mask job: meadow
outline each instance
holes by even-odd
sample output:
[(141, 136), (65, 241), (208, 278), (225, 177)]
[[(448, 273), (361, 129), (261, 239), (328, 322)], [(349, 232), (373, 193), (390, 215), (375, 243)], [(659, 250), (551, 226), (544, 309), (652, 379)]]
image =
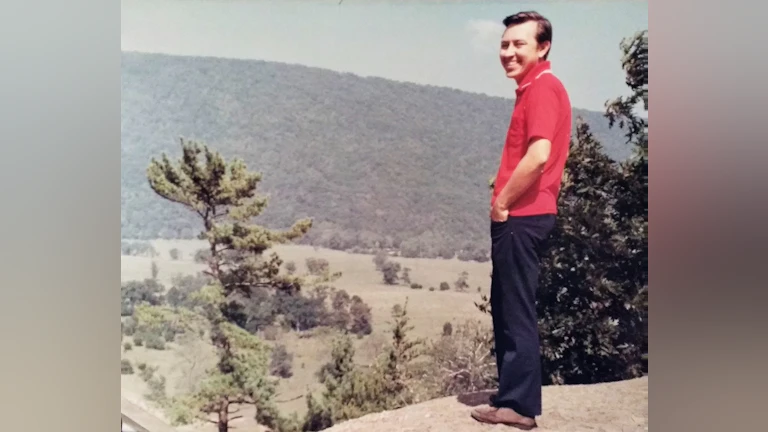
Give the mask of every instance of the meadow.
[[(295, 262), (299, 274), (306, 270), (305, 263), (308, 258), (322, 258), (328, 261), (331, 271), (342, 272), (342, 277), (333, 283), (334, 288), (346, 290), (351, 296), (358, 295), (371, 307), (373, 331), (370, 335), (355, 339), (357, 363), (367, 364), (379, 353), (390, 337), (391, 310), (394, 305), (408, 303), (408, 314), (415, 338), (431, 339), (441, 336), (444, 323), (451, 322), (453, 326), (468, 319), (490, 321), (489, 316), (480, 312), (473, 303), (483, 294), (489, 294), (491, 263), (466, 262), (455, 259), (434, 259), (394, 257), (389, 259), (409, 268), (411, 282), (421, 284), (423, 289), (414, 289), (405, 285), (386, 285), (376, 269), (371, 255), (356, 254), (302, 245), (279, 245), (272, 249), (286, 262)], [(303, 414), (306, 409), (305, 395), (308, 389), (314, 391), (320, 387), (315, 374), (321, 366), (329, 360), (334, 331), (319, 329), (300, 336), (294, 332), (281, 331), (273, 342), (285, 345), (289, 353), (293, 355), (293, 377), (280, 379), (278, 405), (285, 415), (294, 412)], [(200, 343), (187, 343), (181, 341), (167, 344), (167, 350), (153, 350), (137, 345), (122, 355), (135, 366), (142, 362), (158, 367), (158, 373), (166, 377), (166, 386), (169, 393), (185, 389), (202, 375), (204, 369), (213, 359), (208, 347)], [(157, 280), (169, 289), (174, 276), (195, 274), (205, 267), (193, 261), (194, 253), (206, 244), (196, 240), (156, 240), (151, 242), (158, 257), (121, 255), (121, 282), (151, 278), (152, 261), (158, 266)], [(121, 375), (123, 396), (161, 417), (161, 413), (145, 400), (147, 385), (137, 374)], [(251, 411), (243, 407), (242, 418), (233, 422), (233, 426), (257, 428)], [(454, 283), (464, 271), (468, 273), (466, 293), (453, 290)], [(201, 432), (215, 429), (215, 424), (180, 427), (179, 430)], [(172, 260), (170, 252), (173, 248), (181, 252), (178, 260)], [(451, 290), (439, 291), (440, 282), (451, 284)], [(122, 341), (131, 341), (126, 335)]]

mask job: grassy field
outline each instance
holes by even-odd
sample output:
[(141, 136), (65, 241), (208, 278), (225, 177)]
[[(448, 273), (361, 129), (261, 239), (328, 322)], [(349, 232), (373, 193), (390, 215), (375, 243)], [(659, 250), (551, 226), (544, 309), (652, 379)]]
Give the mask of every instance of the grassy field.
[[(388, 342), (391, 307), (408, 301), (408, 309), (414, 337), (430, 338), (441, 335), (444, 322), (460, 323), (467, 319), (490, 320), (472, 304), (480, 299), (479, 286), (483, 295), (489, 292), (491, 263), (464, 262), (457, 260), (391, 258), (410, 269), (410, 281), (423, 285), (423, 289), (415, 290), (405, 286), (388, 286), (383, 284), (380, 273), (376, 271), (370, 255), (359, 255), (298, 245), (282, 245), (274, 249), (285, 262), (295, 261), (299, 272), (305, 271), (305, 260), (311, 257), (327, 259), (332, 271), (342, 271), (342, 277), (333, 284), (338, 289), (344, 289), (351, 295), (358, 295), (372, 308), (373, 334), (356, 341), (358, 362), (367, 363), (380, 352), (380, 347)], [(279, 404), (285, 415), (293, 412), (304, 413), (305, 403), (303, 399), (291, 400), (306, 394), (307, 389), (315, 389), (319, 386), (314, 375), (318, 368), (330, 358), (331, 341), (335, 334), (325, 332), (311, 337), (299, 338), (295, 333), (282, 333), (275, 342), (284, 344), (293, 356), (293, 376), (280, 382), (278, 400), (290, 400)], [(211, 358), (206, 348), (198, 344), (170, 344), (167, 351), (148, 350), (143, 347), (136, 347), (122, 355), (133, 363), (144, 362), (158, 366), (160, 374), (166, 375), (168, 392), (180, 391), (199, 377)], [(154, 259), (159, 269), (158, 278), (166, 287), (170, 286), (172, 278), (178, 274), (194, 274), (204, 267), (192, 261), (193, 253), (205, 245), (202, 241), (169, 241), (159, 240), (151, 243), (160, 255)], [(137, 280), (151, 277), (151, 257), (121, 256), (121, 281)], [(137, 375), (122, 375), (122, 395), (147, 408), (152, 408), (142, 399), (147, 387)], [(241, 430), (259, 430), (252, 421), (253, 413), (243, 409), (244, 418), (233, 423)], [(453, 285), (462, 271), (468, 272), (468, 292), (453, 292)], [(174, 248), (182, 252), (182, 258), (176, 261), (170, 259), (170, 250)], [(213, 424), (204, 427), (184, 428), (179, 430), (214, 431)], [(452, 291), (439, 291), (439, 284), (444, 281), (451, 285)], [(428, 287), (436, 287), (431, 293)]]

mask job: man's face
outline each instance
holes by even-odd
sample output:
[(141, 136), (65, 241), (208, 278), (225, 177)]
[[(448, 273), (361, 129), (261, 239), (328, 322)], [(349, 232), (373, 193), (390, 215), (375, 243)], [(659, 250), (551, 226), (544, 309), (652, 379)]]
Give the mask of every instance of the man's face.
[(534, 67), (545, 54), (549, 47), (549, 43), (539, 46), (536, 40), (536, 36), (538, 25), (533, 21), (529, 21), (522, 24), (510, 26), (505, 31), (502, 36), (500, 54), (500, 60), (508, 78), (514, 79), (519, 83), (532, 67)]

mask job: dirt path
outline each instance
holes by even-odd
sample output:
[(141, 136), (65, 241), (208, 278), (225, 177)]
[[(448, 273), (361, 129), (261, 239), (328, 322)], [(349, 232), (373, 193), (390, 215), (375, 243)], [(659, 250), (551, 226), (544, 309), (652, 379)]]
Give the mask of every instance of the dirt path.
[[(648, 431), (648, 377), (620, 382), (580, 386), (549, 386), (544, 388), (544, 414), (537, 420), (540, 432), (625, 432)], [(481, 424), (473, 420), (469, 414), (473, 405), (487, 403), (488, 397), (488, 393), (459, 398), (443, 398), (393, 411), (369, 415), (340, 424), (326, 430), (328, 432), (480, 432), (510, 431), (515, 429), (499, 425), (494, 426)]]

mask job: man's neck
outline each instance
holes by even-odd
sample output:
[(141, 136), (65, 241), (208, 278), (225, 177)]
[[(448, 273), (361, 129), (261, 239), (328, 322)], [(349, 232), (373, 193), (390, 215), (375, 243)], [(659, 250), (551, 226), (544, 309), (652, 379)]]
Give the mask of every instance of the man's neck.
[(535, 74), (543, 68), (547, 68), (545, 66), (548, 62), (547, 60), (539, 59), (535, 64), (531, 66), (525, 74), (519, 77), (515, 78), (518, 88), (523, 85), (524, 85), (531, 81), (527, 78), (531, 77), (531, 74)]

